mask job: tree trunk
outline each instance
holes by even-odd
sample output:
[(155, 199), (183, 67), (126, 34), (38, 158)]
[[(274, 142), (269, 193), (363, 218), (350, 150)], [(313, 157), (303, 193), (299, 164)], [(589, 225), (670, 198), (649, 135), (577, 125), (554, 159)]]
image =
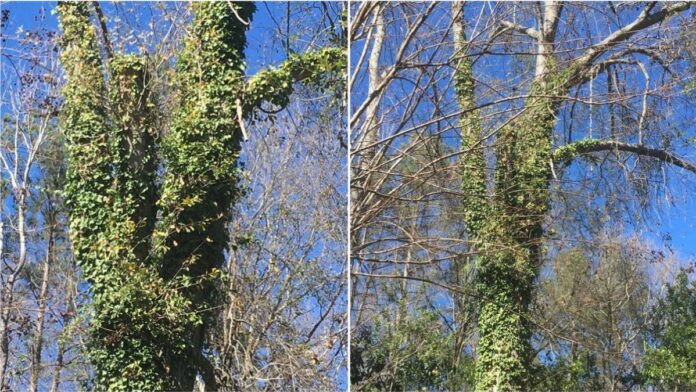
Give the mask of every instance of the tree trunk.
[(6, 374), (9, 356), (9, 324), (12, 307), (14, 306), (14, 285), (26, 262), (27, 251), (26, 224), (25, 218), (26, 206), (26, 199), (27, 193), (23, 187), (15, 188), (16, 198), (17, 224), (17, 230), (19, 238), (19, 253), (17, 262), (2, 291), (0, 321), (0, 390), (4, 390)]
[[(7, 330), (8, 326), (5, 321), (4, 317), (0, 317), (0, 391), (4, 391), (4, 382), (8, 351), (8, 344), (6, 344), (6, 338), (2, 339), (7, 335), (5, 331)], [(4, 217), (0, 215), (0, 255), (4, 254)], [(4, 287), (0, 287), (0, 314), (4, 314), (5, 304), (5, 292)]]
[[(373, 191), (375, 180), (372, 170), (376, 167), (375, 160), (377, 155), (375, 145), (379, 136), (380, 122), (378, 117), (380, 98), (379, 96), (373, 99), (366, 108), (364, 133), (357, 142), (358, 168), (352, 173), (353, 180), (358, 179), (360, 189), (354, 188), (351, 192), (351, 198), (354, 204), (352, 208), (355, 215), (360, 216), (357, 212), (362, 211), (369, 205), (374, 197)], [(386, 35), (384, 21), (385, 4), (377, 4), (373, 10), (373, 30), (374, 38), (367, 65), (369, 78), (367, 96), (375, 94), (381, 82), (380, 67), (380, 59)]]
[[(547, 97), (557, 95), (558, 86), (564, 86), (568, 73), (555, 75), (553, 44), (561, 6), (553, 1), (544, 4), (544, 18), (539, 36), (535, 78), (522, 114), (498, 132), (496, 140), (496, 163), (492, 197), (488, 201), (478, 198), (466, 200), (465, 215), (469, 237), (477, 249), (477, 292), (480, 300), (479, 327), (480, 339), (477, 347), (476, 390), (511, 391), (528, 389), (533, 352), (530, 341), (531, 331), (528, 313), (533, 293), (533, 285), (541, 260), (542, 222), (548, 211), (551, 149), (555, 119), (556, 103)], [(464, 192), (486, 193), (485, 156), (474, 151), (475, 143), (481, 143), (480, 129), (471, 126), (477, 124), (470, 114), (464, 114), (462, 120), (463, 148), (471, 150), (464, 163)], [(474, 106), (471, 66), (463, 67), (467, 62), (460, 62), (457, 75), (460, 94), (460, 105)]]
[(36, 330), (33, 339), (31, 356), (32, 355), (31, 365), (30, 384), (29, 390), (33, 392), (37, 392), (41, 368), (41, 360), (43, 345), (44, 319), (45, 318), (47, 295), (51, 265), (53, 260), (54, 238), (53, 232), (56, 223), (54, 213), (51, 211), (48, 212), (47, 227), (48, 231), (47, 235), (48, 239), (48, 245), (47, 247), (41, 286), (38, 299), (39, 305), (36, 323)]

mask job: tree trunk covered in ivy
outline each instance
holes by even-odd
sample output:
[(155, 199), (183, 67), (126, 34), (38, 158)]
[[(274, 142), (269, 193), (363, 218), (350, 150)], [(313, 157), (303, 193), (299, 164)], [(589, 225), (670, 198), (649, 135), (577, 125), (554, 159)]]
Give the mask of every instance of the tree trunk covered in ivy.
[[(562, 147), (553, 152), (555, 121), (562, 99), (572, 88), (586, 82), (601, 65), (592, 64), (607, 48), (672, 15), (688, 8), (688, 3), (677, 3), (652, 14), (650, 5), (634, 22), (615, 32), (562, 67), (558, 67), (555, 44), (563, 3), (550, 1), (543, 4), (539, 31), (526, 32), (536, 40), (535, 71), (523, 109), (497, 131), (492, 153), (495, 157), (487, 162), (482, 147), (485, 137), (476, 116), (473, 71), (468, 59), (460, 60), (455, 76), (457, 94), (463, 114), (461, 118), (462, 148), (467, 158), (461, 163), (465, 199), (464, 216), (470, 242), (477, 252), (477, 297), (481, 304), (478, 317), (480, 338), (477, 349), (476, 389), (497, 391), (526, 390), (531, 386), (530, 371), (535, 355), (530, 342), (532, 327), (529, 314), (536, 279), (544, 257), (543, 240), (543, 222), (549, 211), (553, 161), (569, 161), (580, 154), (614, 148), (659, 159), (696, 172), (696, 167), (668, 153), (644, 147), (596, 140), (581, 140)], [(488, 180), (486, 167), (494, 163), (492, 179)], [(459, 47), (464, 47), (465, 37), (459, 33)]]
[(497, 140), (494, 194), (490, 199), (488, 214), (481, 220), (479, 229), (472, 238), (478, 245), (479, 256), (477, 261), (478, 275), (477, 292), (481, 302), (479, 317), (480, 338), (477, 354), (477, 388), (481, 390), (521, 390), (528, 386), (528, 376), (533, 354), (530, 344), (531, 330), (528, 318), (529, 306), (531, 302), (533, 283), (542, 257), (541, 242), (543, 218), (548, 208), (548, 177), (550, 173), (549, 161), (553, 123), (552, 104), (545, 99), (539, 100), (529, 98), (527, 105), (529, 110), (514, 122), (500, 131)]
[[(224, 261), (224, 250), (227, 238), (226, 221), (236, 187), (237, 160), (241, 139), (234, 98), (242, 90), (244, 35), (247, 25), (240, 18), (249, 21), (254, 8), (253, 4), (235, 5), (220, 3), (196, 3), (192, 31), (177, 65), (181, 91), (179, 112), (175, 113), (172, 128), (163, 141), (163, 155), (167, 171), (161, 190), (156, 189), (156, 158), (153, 104), (147, 90), (147, 65), (143, 58), (133, 55), (117, 55), (106, 64), (102, 64), (96, 31), (90, 20), (90, 11), (86, 3), (61, 3), (58, 7), (63, 31), (63, 65), (67, 74), (63, 120), (70, 157), (67, 192), (71, 213), (70, 225), (75, 253), (92, 288), (94, 309), (92, 352), (99, 388), (128, 390), (192, 389), (196, 376), (200, 371), (210, 387), (214, 387), (212, 371), (203, 356), (204, 327), (209, 320), (216, 297), (215, 282)], [(110, 87), (104, 83), (104, 70), (110, 74)], [(161, 211), (162, 218), (155, 228), (156, 209)]]
[[(472, 63), (463, 52), (455, 73), (456, 89), (460, 107), (464, 112), (461, 118), (462, 149), (467, 155), (462, 164), (464, 203), (464, 217), (470, 242), (477, 252), (477, 294), (480, 304), (478, 321), (480, 337), (477, 349), (476, 386), (478, 390), (523, 390), (529, 388), (529, 372), (534, 354), (530, 343), (531, 329), (528, 314), (533, 292), (533, 283), (541, 263), (542, 251), (543, 220), (549, 208), (549, 192), (551, 169), (551, 151), (557, 103), (549, 97), (560, 95), (568, 73), (554, 74), (552, 49), (544, 43), (537, 60), (536, 75), (522, 113), (498, 132), (494, 147), (495, 163), (492, 178), (492, 193), (488, 195), (487, 164), (484, 152), (484, 139), (475, 103)], [(547, 22), (551, 25), (545, 33), (552, 39), (558, 14), (554, 13)], [(460, 27), (458, 37), (457, 48), (464, 48), (466, 39)]]
[[(118, 55), (107, 64), (102, 63), (95, 27), (90, 23), (90, 12), (87, 3), (60, 3), (58, 7), (63, 35), (61, 59), (68, 81), (64, 90), (65, 103), (62, 113), (62, 127), (66, 135), (69, 158), (66, 189), (67, 202), (70, 209), (70, 229), (75, 257), (91, 285), (93, 310), (91, 325), (91, 358), (96, 370), (96, 381), (99, 388), (126, 390), (142, 389), (149, 390), (181, 388), (172, 382), (163, 355), (172, 349), (182, 357), (190, 344), (186, 335), (198, 321), (188, 298), (171, 289), (159, 275), (159, 260), (149, 256), (148, 244), (154, 221), (154, 197), (155, 155), (153, 143), (145, 144), (152, 136), (151, 102), (145, 89), (147, 74), (144, 60), (135, 56)], [(110, 74), (110, 86), (106, 86), (104, 74), (107, 69)]]
[(231, 203), (237, 192), (237, 161), (240, 149), (241, 133), (235, 98), (243, 90), (245, 33), (254, 10), (253, 3), (192, 3), (195, 14), (192, 29), (177, 63), (177, 73), (180, 89), (180, 105), (172, 120), (172, 127), (163, 142), (163, 154), (168, 171), (165, 176), (159, 206), (163, 214), (154, 237), (157, 257), (161, 259), (161, 276), (168, 281), (177, 280), (182, 282), (181, 294), (195, 306), (197, 314), (193, 327), (187, 329), (189, 346), (185, 350), (185, 362), (176, 351), (167, 353), (167, 363), (178, 383), (188, 390), (192, 388), (198, 369), (203, 375), (209, 389), (213, 380), (212, 368), (203, 356), (204, 327), (208, 324), (218, 297), (216, 283), (220, 275), (228, 239), (227, 224)]
[[(58, 10), (63, 35), (61, 60), (67, 77), (61, 123), (66, 136), (69, 159), (66, 192), (70, 213), (70, 230), (75, 255), (91, 287), (93, 307), (90, 358), (95, 367), (97, 387), (112, 390), (191, 390), (198, 374), (204, 379), (207, 389), (216, 389), (213, 368), (205, 355), (205, 332), (222, 297), (217, 291), (229, 236), (227, 229), (231, 205), (237, 195), (238, 161), (243, 133), (242, 119), (251, 117), (258, 105), (265, 101), (282, 108), (287, 105), (295, 82), (319, 83), (323, 75), (342, 72), (346, 62), (343, 50), (334, 47), (290, 56), (281, 66), (262, 71), (245, 83), (244, 74), (245, 34), (255, 8), (253, 3), (205, 2), (192, 4), (194, 18), (177, 63), (178, 110), (173, 114), (171, 129), (164, 132), (158, 129), (156, 106), (148, 88), (148, 64), (144, 56), (117, 54), (107, 47), (108, 61), (104, 60), (88, 3), (59, 3)], [(166, 168), (162, 182), (157, 180), (159, 166)]]

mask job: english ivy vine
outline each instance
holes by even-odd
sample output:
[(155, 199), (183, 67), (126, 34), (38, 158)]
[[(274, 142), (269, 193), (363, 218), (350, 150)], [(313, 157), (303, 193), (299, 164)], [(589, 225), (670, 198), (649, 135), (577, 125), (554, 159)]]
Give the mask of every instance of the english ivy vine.
[[(133, 390), (192, 389), (196, 375), (201, 374), (208, 388), (216, 388), (211, 366), (203, 355), (205, 331), (220, 297), (216, 290), (227, 244), (230, 206), (237, 194), (238, 160), (241, 147), (241, 119), (249, 117), (263, 101), (284, 108), (297, 81), (318, 84), (322, 76), (338, 72), (346, 64), (344, 51), (331, 48), (291, 56), (283, 65), (259, 73), (246, 82), (244, 72), (245, 34), (255, 9), (254, 3), (203, 2), (192, 4), (194, 15), (191, 32), (177, 61), (178, 110), (174, 113), (171, 127), (160, 141), (156, 110), (148, 86), (148, 64), (142, 56), (116, 53), (110, 61), (103, 61), (95, 27), (90, 22), (91, 11), (87, 2), (59, 2), (57, 9), (63, 34), (61, 59), (67, 78), (61, 120), (69, 156), (66, 192), (70, 213), (70, 229), (75, 256), (92, 288), (91, 352), (98, 388), (109, 390)], [(163, 180), (157, 180), (160, 165), (166, 168)]]
[(476, 390), (514, 390), (527, 388), (533, 355), (530, 339), (532, 330), (527, 316), (533, 293), (533, 287), (544, 252), (540, 240), (543, 234), (543, 220), (549, 209), (549, 184), (551, 173), (552, 139), (557, 101), (551, 97), (560, 95), (573, 72), (572, 68), (532, 84), (523, 113), (496, 134), (495, 163), (491, 197), (487, 196), (487, 164), (483, 150), (480, 123), (475, 110), (474, 91), (471, 62), (464, 60), (459, 63), (455, 73), (457, 95), (463, 114), (461, 118), (462, 150), (466, 155), (461, 165), (464, 197), (464, 216), (470, 243), (475, 246), (478, 255), (476, 259), (477, 274), (476, 289), (480, 304), (478, 323), (480, 336), (476, 361)]

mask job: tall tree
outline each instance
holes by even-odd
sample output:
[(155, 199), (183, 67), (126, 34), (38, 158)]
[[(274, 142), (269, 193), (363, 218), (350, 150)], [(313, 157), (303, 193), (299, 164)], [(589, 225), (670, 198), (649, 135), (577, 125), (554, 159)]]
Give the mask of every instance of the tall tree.
[[(625, 53), (615, 53), (612, 60), (597, 61), (608, 49), (668, 17), (688, 8), (688, 3), (675, 3), (653, 12), (654, 4), (646, 6), (635, 20), (584, 51), (580, 56), (567, 60), (561, 68), (556, 52), (560, 45), (557, 34), (563, 3), (545, 2), (539, 13), (540, 24), (537, 30), (512, 25), (534, 39), (536, 46), (534, 77), (529, 86), (528, 96), (519, 114), (496, 132), (495, 163), (491, 195), (486, 197), (486, 166), (480, 154), (468, 155), (463, 164), (465, 181), (477, 181), (466, 189), (480, 196), (478, 200), (465, 202), (465, 217), (469, 238), (477, 244), (478, 294), (482, 300), (479, 317), (480, 340), (478, 344), (477, 373), (477, 388), (499, 390), (525, 389), (529, 384), (529, 370), (533, 355), (530, 341), (532, 328), (528, 316), (534, 285), (543, 257), (544, 220), (548, 214), (550, 206), (549, 191), (553, 174), (552, 159), (568, 161), (581, 154), (616, 149), (659, 159), (696, 172), (696, 166), (684, 161), (667, 151), (645, 147), (640, 137), (637, 146), (614, 140), (581, 140), (562, 147), (552, 154), (556, 121), (563, 98), (574, 87), (587, 81), (610, 61), (620, 59)], [(478, 133), (471, 139), (467, 130), (472, 122), (469, 101), (460, 103), (464, 112), (462, 130), (465, 149), (482, 136)], [(461, 80), (470, 80), (471, 70), (460, 66), (454, 75)], [(471, 93), (474, 84), (469, 82), (468, 89), (459, 89)], [(473, 174), (469, 167), (477, 168)]]
[(535, 387), (539, 390), (553, 387), (555, 382), (557, 389), (627, 390), (641, 384), (640, 370), (648, 337), (649, 327), (654, 320), (654, 307), (674, 266), (674, 259), (640, 241), (636, 236), (628, 238), (621, 235), (619, 229), (599, 234), (595, 240), (560, 253), (550, 261), (549, 276), (542, 277), (537, 295), (535, 311), (544, 314), (535, 318), (540, 326), (537, 331), (540, 338), (539, 350), (543, 351), (537, 364), (540, 379)]
[[(345, 61), (342, 49), (332, 48), (290, 56), (282, 66), (262, 71), (245, 82), (244, 65), (245, 34), (256, 6), (251, 3), (210, 2), (193, 4), (194, 19), (177, 62), (176, 82), (179, 104), (169, 129), (157, 144), (155, 104), (149, 88), (149, 65), (144, 57), (113, 52), (107, 40), (101, 40), (90, 20), (92, 11), (87, 3), (59, 3), (58, 9), (63, 33), (62, 61), (67, 75), (62, 125), (66, 134), (69, 157), (67, 194), (70, 210), (70, 226), (75, 255), (91, 285), (94, 307), (91, 356), (96, 368), (98, 385), (110, 389), (192, 389), (197, 375), (202, 376), (208, 389), (216, 389), (212, 366), (203, 354), (206, 347), (204, 332), (219, 301), (217, 286), (227, 244), (227, 226), (230, 206), (237, 194), (238, 161), (241, 140), (246, 137), (243, 123), (263, 101), (284, 107), (296, 81), (315, 83), (326, 73), (340, 72)], [(159, 150), (166, 170), (160, 187), (156, 186)], [(107, 36), (104, 24), (100, 25), (103, 36)]]
[[(622, 59), (626, 52), (612, 53), (611, 60), (599, 60), (605, 53), (645, 29), (689, 8), (689, 3), (673, 3), (656, 10), (654, 2), (643, 8), (635, 20), (614, 32), (576, 57), (566, 60), (560, 65), (557, 51), (561, 46), (558, 35), (563, 3), (548, 1), (540, 9), (538, 30), (507, 23), (502, 24), (523, 31), (535, 42), (534, 71), (525, 102), (518, 115), (496, 132), (495, 159), (491, 196), (486, 196), (479, 184), (478, 194), (485, 196), (477, 202), (468, 202), (467, 207), (475, 212), (465, 214), (470, 237), (478, 246), (478, 295), (483, 299), (478, 320), (480, 334), (477, 362), (477, 388), (483, 390), (515, 390), (528, 388), (533, 352), (530, 341), (532, 329), (528, 316), (536, 278), (543, 259), (544, 221), (551, 205), (550, 189), (553, 172), (553, 160), (565, 162), (583, 154), (612, 150), (618, 150), (657, 159), (696, 172), (696, 166), (665, 150), (645, 146), (641, 137), (635, 145), (612, 139), (590, 139), (575, 141), (552, 152), (556, 122), (563, 99), (573, 87), (583, 84), (611, 63)], [(465, 167), (479, 167), (478, 174), (463, 173), (465, 179), (483, 178), (486, 168), (475, 154), (466, 156)], [(456, 70), (460, 78), (467, 76), (469, 71)], [(470, 122), (468, 113), (462, 121)], [(467, 132), (462, 131), (465, 144)]]

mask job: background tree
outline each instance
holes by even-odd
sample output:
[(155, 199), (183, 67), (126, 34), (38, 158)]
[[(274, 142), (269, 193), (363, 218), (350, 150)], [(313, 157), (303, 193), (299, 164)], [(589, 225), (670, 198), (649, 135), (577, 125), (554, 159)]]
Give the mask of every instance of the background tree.
[(22, 389), (36, 391), (40, 384), (53, 391), (82, 385), (88, 377), (88, 368), (82, 359), (83, 324), (74, 309), (84, 303), (84, 292), (79, 286), (79, 273), (70, 252), (62, 193), (65, 173), (62, 138), (57, 130), (56, 115), (60, 103), (59, 92), (60, 73), (57, 56), (55, 32), (46, 28), (45, 13), (36, 15), (36, 26), (16, 29), (11, 27), (9, 10), (2, 9), (2, 80), (3, 92), (1, 105), (2, 125), (0, 132), (1, 197), (3, 207), (0, 218), (0, 256), (2, 260), (2, 291), (0, 305), (0, 384), (3, 390)]
[(696, 384), (696, 376), (693, 369), (695, 364), (694, 349), (696, 342), (696, 315), (696, 299), (693, 281), (689, 282), (687, 271), (682, 271), (675, 279), (673, 283), (668, 289), (667, 295), (661, 300), (656, 309), (654, 324), (651, 334), (653, 341), (645, 359), (645, 369), (643, 373), (649, 384), (661, 389), (692, 389)]
[(538, 317), (540, 362), (537, 366), (541, 371), (539, 389), (552, 388), (607, 390), (628, 390), (642, 384), (640, 372), (649, 338), (650, 325), (656, 321), (654, 309), (678, 261), (641, 242), (638, 237), (622, 238), (617, 230), (599, 234), (595, 240), (559, 254), (551, 261), (551, 271), (540, 283), (536, 311), (541, 313)]

